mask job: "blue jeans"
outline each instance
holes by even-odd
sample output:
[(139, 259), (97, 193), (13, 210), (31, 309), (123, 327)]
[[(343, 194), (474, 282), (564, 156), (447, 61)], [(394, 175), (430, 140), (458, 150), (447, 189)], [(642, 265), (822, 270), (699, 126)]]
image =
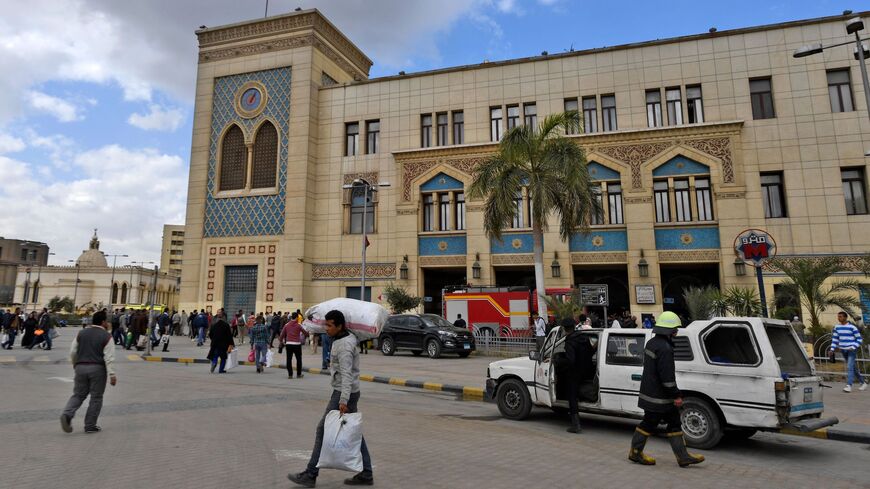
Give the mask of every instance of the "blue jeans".
[(52, 349), (52, 341), (51, 334), (53, 330), (52, 328), (49, 328), (45, 330), (44, 337), (45, 342), (48, 349)]
[(5, 348), (7, 347), (11, 347), (10, 348), (14, 345), (15, 337), (17, 333), (17, 331), (15, 330), (11, 330), (11, 329), (7, 331), (9, 338), (6, 343), (5, 343), (1, 346)]
[(198, 345), (202, 345), (204, 343), (205, 339), (205, 327), (199, 327), (199, 332), (197, 338), (197, 343)]
[(841, 350), (843, 356), (847, 364), (846, 368), (847, 376), (847, 385), (851, 386), (856, 378), (859, 384), (864, 383), (863, 377), (857, 366), (856, 358), (857, 354), (857, 350)]
[(215, 354), (212, 359), (211, 362), (212, 366), (217, 365), (218, 360), (220, 360), (220, 363), (219, 372), (223, 373), (225, 370), (227, 360), (227, 356), (226, 354), (222, 355)]
[[(324, 423), (326, 414), (333, 410), (338, 410), (341, 395), (340, 391), (334, 390), (323, 416), (318, 425), (316, 431), (316, 438), (314, 447), (306, 471), (313, 476), (317, 477), (319, 473), (317, 466), (321, 452), (324, 433)], [(372, 475), (372, 464), (364, 436), (361, 445), (361, 451), (363, 463), (363, 473), (370, 476)], [(357, 392), (351, 394), (347, 404), (349, 413), (357, 412), (357, 404), (361, 393)]]
[(268, 349), (268, 344), (264, 343), (256, 343), (252, 346), (254, 346), (255, 354), (255, 365), (258, 367), (265, 364), (266, 360), (266, 356)]
[(324, 369), (329, 368), (330, 356), (330, 351), (332, 339), (328, 334), (321, 334), (322, 352), (322, 368)]

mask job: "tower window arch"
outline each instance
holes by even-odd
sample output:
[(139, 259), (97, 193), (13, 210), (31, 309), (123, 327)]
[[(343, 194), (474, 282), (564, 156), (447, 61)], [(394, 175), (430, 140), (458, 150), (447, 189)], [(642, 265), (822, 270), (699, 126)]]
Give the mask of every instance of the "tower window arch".
[(252, 177), (251, 188), (270, 188), (275, 186), (276, 182), (276, 174), (278, 150), (278, 135), (275, 126), (270, 122), (266, 120), (261, 126), (257, 132), (254, 142), (253, 148), (252, 169)]
[(226, 132), (223, 138), (221, 146), (220, 176), (219, 187), (220, 191), (245, 189), (247, 180), (247, 149), (242, 131), (238, 126), (234, 125)]

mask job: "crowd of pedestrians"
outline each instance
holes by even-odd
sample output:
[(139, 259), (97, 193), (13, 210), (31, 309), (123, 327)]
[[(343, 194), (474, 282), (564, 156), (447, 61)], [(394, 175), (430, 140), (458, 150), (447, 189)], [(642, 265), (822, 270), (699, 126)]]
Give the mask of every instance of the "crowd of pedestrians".
[(32, 349), (37, 346), (47, 350), (52, 350), (52, 341), (57, 335), (54, 320), (46, 308), (37, 314), (36, 310), (26, 315), (20, 308), (16, 308), (14, 312), (8, 309), (4, 311), (0, 308), (0, 335), (2, 339), (0, 347), (7, 350), (12, 350), (15, 344), (15, 340), (18, 334), (22, 334), (19, 345), (23, 348)]

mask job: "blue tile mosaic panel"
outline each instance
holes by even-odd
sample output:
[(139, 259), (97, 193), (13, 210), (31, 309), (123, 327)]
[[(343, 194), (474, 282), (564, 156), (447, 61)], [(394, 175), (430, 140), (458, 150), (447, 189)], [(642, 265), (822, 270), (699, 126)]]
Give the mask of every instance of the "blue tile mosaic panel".
[(620, 175), (619, 173), (596, 162), (590, 161), (587, 165), (588, 172), (592, 181), (599, 181), (620, 180)]
[(655, 234), (656, 250), (662, 250), (710, 249), (716, 249), (720, 248), (719, 227), (691, 228), (686, 228), (664, 229), (656, 229)]
[(502, 240), (491, 238), (490, 243), (490, 250), (492, 254), (530, 253), (533, 253), (533, 237), (531, 233), (522, 233), (508, 234), (502, 234)]
[(458, 190), (464, 189), (464, 184), (460, 181), (444, 173), (440, 173), (420, 186), (422, 191)]
[(464, 255), (467, 255), (467, 241), (466, 236), (427, 236), (418, 238), (418, 252), (420, 256)]
[[(204, 237), (264, 236), (283, 234), (285, 215), (285, 201), (287, 177), (291, 68), (285, 67), (268, 70), (222, 77), (215, 79), (211, 136), (207, 180), (207, 192), (204, 221)], [(250, 140), (256, 127), (266, 118), (276, 123), (280, 142), (278, 164), (278, 193), (273, 195), (225, 198), (214, 198), (217, 189), (217, 159), (220, 135), (232, 123), (236, 123)], [(257, 81), (265, 87), (267, 94), (266, 106), (261, 114), (249, 119), (243, 118), (236, 113), (234, 99), (239, 88), (249, 81)]]
[(678, 155), (654, 169), (653, 174), (654, 177), (676, 176), (694, 174), (709, 174), (709, 167), (681, 155)]
[(860, 296), (862, 317), (863, 323), (866, 325), (870, 324), (870, 287), (866, 286), (862, 286), (860, 289)]
[(588, 234), (577, 233), (572, 235), (569, 241), (569, 248), (571, 252), (619, 251), (627, 251), (628, 247), (627, 238), (627, 233), (625, 230), (599, 231), (591, 230)]

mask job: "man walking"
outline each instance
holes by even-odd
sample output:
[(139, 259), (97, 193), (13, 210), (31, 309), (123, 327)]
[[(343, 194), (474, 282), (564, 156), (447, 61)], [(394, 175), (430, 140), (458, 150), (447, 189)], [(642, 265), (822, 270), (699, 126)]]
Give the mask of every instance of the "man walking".
[(705, 460), (703, 456), (688, 453), (683, 435), (679, 409), (682, 405), (682, 397), (676, 383), (672, 337), (677, 335), (681, 323), (679, 317), (673, 312), (665, 311), (659, 317), (653, 330), (655, 336), (646, 343), (644, 353), (644, 364), (639, 396), (638, 406), (644, 410), (644, 416), (634, 433), (628, 458), (633, 462), (644, 465), (655, 465), (655, 459), (642, 453), (646, 442), (651, 433), (657, 430), (658, 425), (664, 420), (667, 425), (667, 437), (680, 467), (701, 463)]
[(571, 426), (566, 430), (571, 433), (582, 433), (578, 411), (578, 398), (580, 391), (580, 386), (583, 381), (590, 381), (594, 378), (595, 366), (593, 360), (595, 350), (592, 346), (588, 336), (575, 330), (575, 324), (573, 318), (563, 318), (561, 325), (566, 336), (565, 345), (565, 361), (560, 372), (566, 377), (569, 390), (568, 398), (569, 402), (569, 411)]
[(263, 366), (266, 362), (266, 357), (269, 345), (269, 332), (263, 316), (257, 316), (255, 324), (251, 330), (251, 344), (252, 348), (255, 352), (255, 363), (257, 373), (263, 373)]
[(539, 351), (542, 349), (546, 335), (546, 323), (544, 319), (540, 317), (540, 316), (536, 310), (533, 314), (535, 330), (535, 338), (537, 350)]
[(461, 314), (457, 314), (457, 319), (453, 322), (454, 327), (465, 329), (467, 329), (467, 324), (465, 320), (463, 319)]
[(860, 371), (857, 366), (856, 360), (857, 352), (861, 347), (863, 340), (861, 332), (849, 321), (846, 313), (842, 311), (837, 314), (838, 324), (834, 327), (832, 332), (831, 351), (840, 350), (846, 362), (846, 370), (847, 374), (846, 385), (843, 389), (844, 392), (851, 393), (853, 381), (856, 380), (861, 384), (859, 390), (864, 391), (867, 387)]
[(97, 424), (101, 408), (108, 374), (109, 382), (114, 386), (117, 381), (114, 368), (115, 350), (111, 335), (105, 329), (109, 327), (106, 311), (99, 311), (93, 315), (92, 324), (79, 332), (72, 342), (70, 356), (75, 371), (74, 390), (60, 418), (62, 430), (67, 433), (72, 432), (71, 420), (86, 398), (91, 396), (84, 422), (84, 433), (96, 433), (102, 430)]
[(7, 342), (0, 344), (0, 346), (8, 350), (12, 350), (14, 345), (15, 337), (21, 325), (21, 309), (16, 307), (14, 314), (7, 313), (4, 326), (4, 331), (8, 336)]
[(193, 325), (198, 334), (197, 335), (197, 346), (203, 346), (205, 339), (205, 331), (208, 326), (208, 319), (206, 315), (204, 310), (201, 309), (200, 312), (193, 321)]
[[(315, 443), (306, 471), (288, 474), (288, 479), (297, 484), (306, 487), (315, 487), (319, 471), (317, 466), (322, 446), (326, 414), (334, 410), (339, 410), (341, 414), (357, 412), (357, 406), (360, 395), (359, 353), (356, 348), (358, 340), (347, 329), (343, 313), (334, 309), (325, 315), (325, 329), (333, 341), (332, 346), (331, 384), (333, 392), (323, 417), (317, 426)], [(344, 481), (345, 485), (373, 485), (372, 464), (364, 436), (361, 443), (361, 452), (363, 464), (363, 471)]]

